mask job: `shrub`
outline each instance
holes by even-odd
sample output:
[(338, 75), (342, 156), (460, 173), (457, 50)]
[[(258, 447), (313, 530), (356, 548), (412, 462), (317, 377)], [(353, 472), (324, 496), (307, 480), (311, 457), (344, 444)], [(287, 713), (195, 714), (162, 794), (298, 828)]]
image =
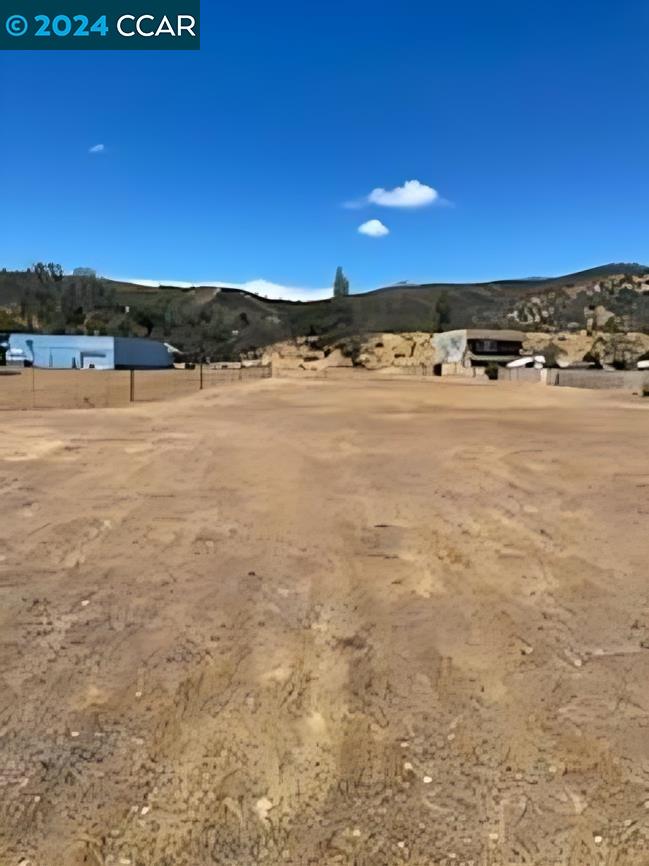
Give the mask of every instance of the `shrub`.
[(539, 353), (544, 355), (545, 359), (545, 365), (548, 367), (554, 367), (558, 366), (557, 362), (558, 358), (564, 354), (562, 348), (553, 343), (549, 343), (539, 348)]
[(491, 380), (497, 380), (499, 375), (499, 366), (496, 362), (491, 362), (485, 367), (486, 376)]

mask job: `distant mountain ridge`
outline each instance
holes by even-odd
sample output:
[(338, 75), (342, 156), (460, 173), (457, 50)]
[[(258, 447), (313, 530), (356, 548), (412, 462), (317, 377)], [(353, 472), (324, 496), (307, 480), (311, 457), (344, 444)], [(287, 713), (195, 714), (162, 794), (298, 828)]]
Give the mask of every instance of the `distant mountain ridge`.
[(0, 330), (33, 328), (40, 331), (148, 336), (170, 342), (193, 357), (236, 357), (276, 342), (300, 336), (314, 336), (326, 341), (374, 332), (435, 331), (466, 327), (512, 328), (534, 331), (605, 329), (609, 331), (649, 331), (649, 267), (635, 263), (613, 263), (558, 277), (509, 279), (475, 283), (402, 283), (344, 297), (310, 301), (267, 299), (245, 289), (214, 285), (161, 286), (141, 285), (99, 278), (67, 276), (57, 281), (44, 279), (31, 272), (0, 272)]

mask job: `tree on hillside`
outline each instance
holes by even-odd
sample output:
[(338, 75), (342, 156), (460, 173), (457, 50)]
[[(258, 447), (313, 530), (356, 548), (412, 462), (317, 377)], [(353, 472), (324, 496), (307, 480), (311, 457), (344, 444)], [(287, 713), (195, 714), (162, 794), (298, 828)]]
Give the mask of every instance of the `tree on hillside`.
[(52, 280), (56, 282), (62, 281), (64, 275), (62, 266), (59, 264), (51, 262), (46, 264), (42, 262), (36, 262), (33, 267), (33, 271), (40, 282), (44, 283)]
[(336, 271), (333, 287), (334, 297), (343, 297), (349, 295), (349, 281), (345, 276), (342, 267), (339, 266)]
[(33, 271), (36, 276), (40, 282), (44, 282), (47, 280), (48, 276), (47, 266), (42, 262), (36, 262), (33, 266)]
[(450, 305), (447, 291), (443, 290), (438, 299), (436, 305), (436, 312), (438, 328), (442, 329), (450, 323)]
[(61, 265), (56, 263), (51, 262), (46, 266), (51, 278), (56, 282), (59, 282), (63, 280), (64, 274), (63, 269)]

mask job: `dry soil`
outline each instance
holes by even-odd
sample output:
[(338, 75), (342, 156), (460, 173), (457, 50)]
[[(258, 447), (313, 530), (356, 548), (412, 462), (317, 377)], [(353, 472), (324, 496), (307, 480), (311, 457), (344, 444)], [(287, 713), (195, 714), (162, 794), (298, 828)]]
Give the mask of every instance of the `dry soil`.
[(254, 864), (548, 866), (645, 866), (649, 861), (649, 408), (637, 397), (536, 386), (409, 381), (270, 381), (130, 409), (1, 413), (0, 446), (0, 866), (250, 866)]

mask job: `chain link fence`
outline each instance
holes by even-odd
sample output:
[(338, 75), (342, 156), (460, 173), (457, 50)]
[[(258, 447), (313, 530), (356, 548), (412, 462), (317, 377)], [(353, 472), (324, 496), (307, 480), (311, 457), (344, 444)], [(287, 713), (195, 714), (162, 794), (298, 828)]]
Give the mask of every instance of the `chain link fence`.
[(257, 367), (230, 369), (219, 369), (198, 365), (195, 369), (142, 371), (54, 370), (35, 368), (0, 368), (0, 410), (17, 409), (74, 408), (104, 408), (125, 406), (131, 403), (159, 401), (180, 397), (223, 384), (263, 379), (271, 376), (271, 367)]

